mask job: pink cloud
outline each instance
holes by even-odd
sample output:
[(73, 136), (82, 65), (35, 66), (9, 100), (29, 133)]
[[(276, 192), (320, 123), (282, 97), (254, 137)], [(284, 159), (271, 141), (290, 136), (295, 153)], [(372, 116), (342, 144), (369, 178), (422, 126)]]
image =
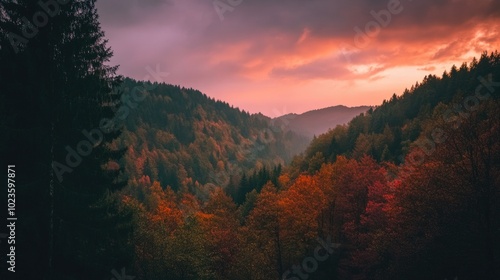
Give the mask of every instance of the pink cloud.
[[(166, 82), (196, 88), (216, 98), (225, 100), (252, 112), (270, 113), (274, 107), (282, 107), (284, 95), (288, 94), (287, 101), (296, 112), (339, 104), (364, 105), (376, 105), (394, 93), (401, 93), (404, 88), (423, 78), (422, 71), (434, 73), (467, 61), (485, 51), (493, 51), (500, 46), (500, 1), (482, 0), (401, 1), (403, 12), (391, 16), (391, 21), (363, 47), (355, 47), (355, 26), (363, 29), (366, 24), (374, 19), (370, 12), (385, 9), (390, 0), (335, 1), (291, 1), (247, 0), (225, 15), (225, 20), (221, 22), (210, 1), (152, 0), (145, 1), (127, 0), (118, 5), (117, 0), (111, 0), (98, 6), (102, 24), (115, 54), (112, 62), (121, 65), (120, 73), (138, 79), (144, 78), (146, 66), (159, 64), (171, 74)], [(309, 91), (306, 101), (301, 101), (303, 91)]]

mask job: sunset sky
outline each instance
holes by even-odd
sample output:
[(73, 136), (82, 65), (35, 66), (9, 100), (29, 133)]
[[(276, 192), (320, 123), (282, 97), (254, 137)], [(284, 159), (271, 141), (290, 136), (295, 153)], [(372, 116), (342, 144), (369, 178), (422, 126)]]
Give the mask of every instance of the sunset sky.
[[(154, 69), (159, 65), (161, 71), (170, 73), (163, 82), (194, 88), (252, 113), (261, 112), (271, 117), (337, 105), (378, 105), (394, 93), (399, 94), (429, 73), (440, 75), (454, 64), (458, 66), (483, 52), (500, 49), (500, 0), (351, 0), (99, 0), (97, 4), (101, 23), (114, 53), (111, 63), (120, 65), (119, 74), (142, 80), (148, 75), (147, 67)], [(368, 36), (362, 39), (355, 30), (364, 30), (368, 26)], [(223, 9), (221, 2), (231, 9), (217, 12), (215, 4)]]

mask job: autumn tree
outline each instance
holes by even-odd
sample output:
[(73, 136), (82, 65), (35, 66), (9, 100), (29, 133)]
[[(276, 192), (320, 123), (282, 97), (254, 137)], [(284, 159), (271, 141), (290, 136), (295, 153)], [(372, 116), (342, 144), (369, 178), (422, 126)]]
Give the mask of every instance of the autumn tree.
[(217, 188), (210, 195), (208, 202), (204, 206), (202, 212), (198, 214), (199, 219), (206, 236), (207, 245), (210, 252), (210, 260), (217, 279), (235, 279), (237, 271), (236, 265), (239, 248), (241, 247), (238, 231), (240, 224), (240, 216), (236, 205), (229, 196), (225, 194), (221, 188)]
[(246, 245), (243, 251), (247, 253), (245, 270), (249, 278), (247, 279), (278, 279), (283, 272), (282, 254), (283, 248), (282, 233), (283, 227), (280, 223), (280, 209), (278, 203), (279, 197), (278, 192), (272, 183), (268, 183), (264, 187), (258, 197), (254, 208), (250, 213), (246, 221), (245, 229), (243, 228), (244, 239)]

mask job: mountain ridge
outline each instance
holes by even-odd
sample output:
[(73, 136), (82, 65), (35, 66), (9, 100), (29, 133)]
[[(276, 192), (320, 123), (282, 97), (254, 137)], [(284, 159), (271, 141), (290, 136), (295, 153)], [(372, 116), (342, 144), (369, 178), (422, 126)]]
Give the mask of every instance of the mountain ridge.
[(350, 107), (343, 105), (336, 105), (333, 106), (307, 111), (301, 114), (291, 113), (273, 119), (275, 125), (288, 129), (296, 133), (312, 138), (315, 136), (325, 133), (330, 129), (334, 128), (338, 125), (342, 125), (346, 124), (359, 114), (364, 113), (375, 107), (371, 106), (360, 106)]

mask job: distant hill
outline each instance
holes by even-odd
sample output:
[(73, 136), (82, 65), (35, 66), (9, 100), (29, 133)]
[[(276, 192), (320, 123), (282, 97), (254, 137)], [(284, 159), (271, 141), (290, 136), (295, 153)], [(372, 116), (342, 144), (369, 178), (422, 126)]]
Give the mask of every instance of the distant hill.
[(274, 119), (275, 125), (288, 128), (290, 130), (311, 138), (315, 135), (319, 135), (324, 133), (331, 129), (335, 128), (338, 125), (346, 124), (355, 117), (366, 112), (371, 108), (370, 106), (348, 107), (341, 105), (309, 111), (302, 114), (288, 114)]
[[(419, 82), (407, 89), (399, 97), (395, 94), (388, 100), (384, 100), (382, 104), (352, 119), (347, 126), (335, 128), (321, 135), (312, 141), (302, 158), (296, 160), (293, 164), (297, 174), (308, 170), (312, 172), (317, 171), (323, 162), (334, 162), (339, 155), (359, 159), (364, 155), (368, 155), (378, 161), (389, 161), (400, 165), (417, 140), (424, 133), (428, 133), (424, 137), (431, 137), (432, 132), (426, 131), (430, 123), (445, 119), (447, 122), (445, 127), (454, 124), (453, 120), (458, 119), (458, 125), (470, 114), (468, 100), (480, 100), (473, 97), (483, 87), (482, 83), (487, 84), (486, 80), (493, 82), (498, 80), (500, 76), (500, 54), (496, 52), (489, 55), (485, 52), (478, 61), (475, 57), (469, 64), (464, 63), (459, 67), (454, 66), (439, 77), (435, 75), (429, 75)], [(479, 101), (499, 98), (499, 91), (491, 87), (491, 92)], [(293, 126), (297, 117), (290, 122)], [(313, 121), (310, 126), (314, 125)]]
[[(155, 181), (159, 181), (162, 186), (169, 186), (176, 190), (184, 189), (197, 194), (206, 193), (207, 189), (216, 186), (226, 187), (232, 182), (239, 182), (244, 170), (249, 172), (266, 167), (270, 168), (288, 162), (295, 154), (304, 151), (310, 140), (291, 131), (272, 127), (271, 119), (261, 114), (250, 114), (221, 101), (215, 100), (196, 90), (165, 84), (146, 84), (148, 91), (141, 102), (133, 107), (125, 120), (123, 133), (113, 144), (115, 149), (127, 149), (123, 162), (130, 186), (135, 187), (148, 186)], [(131, 92), (136, 88), (141, 88), (143, 84), (131, 79), (125, 79), (122, 88), (123, 93)]]

